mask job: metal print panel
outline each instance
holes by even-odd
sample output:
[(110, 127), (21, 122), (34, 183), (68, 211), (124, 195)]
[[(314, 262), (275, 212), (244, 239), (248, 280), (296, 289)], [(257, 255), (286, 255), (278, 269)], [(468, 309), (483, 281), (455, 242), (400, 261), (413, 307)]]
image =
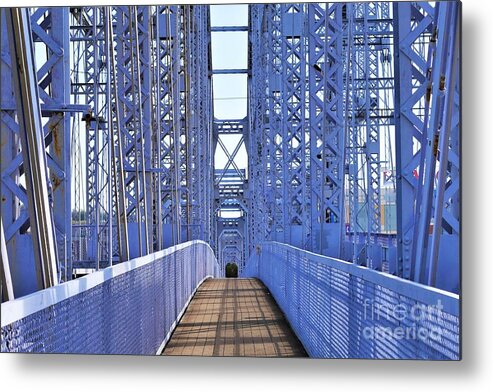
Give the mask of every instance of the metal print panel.
[(2, 300), (1, 325), (1, 352), (278, 357), (457, 360), (461, 358), (460, 322), (461, 142), (461, 3), (456, 1), (430, 2), (360, 2), (204, 5), (152, 5), (84, 6), (0, 9), (1, 255)]

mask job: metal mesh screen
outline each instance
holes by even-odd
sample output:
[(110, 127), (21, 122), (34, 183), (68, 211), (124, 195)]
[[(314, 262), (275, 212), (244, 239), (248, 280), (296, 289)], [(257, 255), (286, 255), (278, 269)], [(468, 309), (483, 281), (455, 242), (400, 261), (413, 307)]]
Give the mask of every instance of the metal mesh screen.
[(293, 329), (310, 356), (325, 358), (391, 358), (414, 359), (460, 359), (459, 324), (459, 299), (457, 295), (408, 281), (349, 263), (305, 251), (283, 244), (268, 242), (258, 248), (258, 252), (250, 258), (243, 275), (258, 277), (266, 284), (289, 321)]
[[(10, 352), (113, 354), (154, 354), (174, 327), (177, 320), (197, 286), (205, 277), (217, 275), (217, 262), (211, 249), (205, 242), (193, 241), (173, 248), (117, 265), (79, 279), (2, 304), (1, 352)], [(36, 303), (49, 304), (36, 311)]]

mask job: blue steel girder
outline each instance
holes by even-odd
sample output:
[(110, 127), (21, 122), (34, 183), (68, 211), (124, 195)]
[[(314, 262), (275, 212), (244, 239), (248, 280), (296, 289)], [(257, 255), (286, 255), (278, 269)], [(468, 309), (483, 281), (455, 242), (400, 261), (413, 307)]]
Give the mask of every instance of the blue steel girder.
[[(65, 176), (57, 163), (64, 163), (62, 151), (55, 151), (55, 161), (46, 150), (46, 144), (52, 149), (54, 137), (63, 138), (58, 132), (62, 127), (51, 129), (58, 123), (49, 120), (47, 126), (43, 127), (40, 97), (45, 95), (44, 102), (52, 103), (54, 99), (43, 89), (52, 82), (45, 77), (41, 82), (38, 77), (43, 77), (49, 66), (38, 71), (35, 66), (34, 37), (44, 34), (33, 26), (42, 16), (32, 17), (27, 8), (3, 9), (0, 15), (2, 34), (2, 61), (0, 65), (0, 77), (10, 89), (6, 91), (2, 88), (1, 108), (2, 166), (2, 260), (5, 256), (10, 264), (3, 272), (12, 275), (3, 277), (2, 283), (12, 282), (12, 294), (17, 297), (58, 284), (61, 279), (66, 279), (67, 266), (66, 259), (62, 258), (63, 265), (59, 264), (60, 260), (57, 251), (57, 235), (54, 223), (53, 188), (49, 182), (49, 175), (61, 183)], [(53, 15), (44, 13), (45, 28), (50, 29)], [(65, 139), (54, 142), (56, 148), (64, 147)], [(65, 253), (65, 242), (61, 242), (62, 250)], [(51, 41), (51, 50), (57, 46)], [(64, 115), (54, 117), (59, 121)], [(3, 233), (4, 221), (7, 233)], [(61, 95), (56, 103), (64, 99)], [(48, 49), (47, 58), (52, 53)], [(57, 62), (52, 58), (50, 64)]]
[(179, 104), (181, 134), (184, 136), (180, 138), (180, 153), (181, 187), (184, 191), (181, 193), (180, 197), (182, 224), (185, 236), (182, 241), (190, 240), (192, 236), (192, 200), (193, 198), (191, 186), (192, 182), (192, 173), (189, 169), (192, 164), (191, 140), (193, 131), (190, 127), (191, 123), (191, 96), (190, 73), (192, 69), (190, 54), (190, 23), (189, 19), (190, 7), (187, 5), (179, 6), (179, 11), (183, 21), (179, 26), (179, 32), (182, 36), (182, 43), (179, 51), (180, 65), (179, 88), (180, 97)]
[[(397, 191), (397, 206), (398, 274), (403, 277), (434, 285), (440, 239), (446, 235), (454, 237), (454, 243), (458, 244), (460, 210), (459, 205), (459, 120), (460, 116), (458, 70), (458, 22), (461, 8), (457, 2), (436, 3), (435, 8), (427, 2), (394, 4), (394, 15), (397, 25), (395, 33), (396, 117), (396, 146), (399, 152), (396, 163)], [(427, 247), (432, 223), (432, 248)], [(459, 258), (459, 251), (453, 254)]]
[(249, 118), (245, 118), (240, 120), (236, 119), (228, 119), (224, 120), (224, 119), (218, 120), (220, 119), (214, 119), (214, 131), (216, 135), (225, 134), (240, 134), (244, 135), (247, 131), (248, 127), (248, 122)]
[(310, 135), (310, 181), (311, 225), (310, 229), (311, 239), (310, 250), (317, 253), (323, 253), (324, 229), (327, 223), (335, 225), (335, 235), (331, 235), (330, 252), (331, 256), (339, 257), (341, 243), (343, 216), (344, 144), (343, 99), (343, 45), (342, 14), (343, 4), (308, 4), (309, 50), (309, 113)]
[(270, 160), (271, 142), (269, 138), (269, 128), (266, 120), (267, 116), (268, 98), (265, 94), (266, 90), (266, 73), (268, 50), (265, 39), (262, 39), (263, 33), (262, 27), (264, 23), (265, 14), (263, 6), (250, 6), (250, 15), (251, 32), (249, 36), (250, 49), (252, 49), (248, 88), (249, 102), (248, 130), (250, 142), (248, 151), (249, 161), (248, 167), (249, 171), (248, 197), (249, 205), (249, 246), (248, 253), (252, 252), (254, 247), (268, 238), (270, 231), (268, 220), (270, 215), (267, 200), (267, 195), (265, 190), (269, 185), (268, 164)]
[(371, 250), (373, 234), (381, 232), (381, 189), (380, 178), (382, 167), (380, 146), (383, 133), (388, 130), (393, 102), (386, 98), (393, 85), (392, 81), (388, 76), (390, 66), (389, 57), (384, 55), (389, 49), (392, 32), (389, 3), (384, 2), (346, 4), (347, 55), (346, 60), (346, 104), (348, 128), (346, 141), (347, 151), (348, 197), (350, 230), (355, 233), (366, 233), (366, 236), (353, 236), (353, 261), (366, 264), (370, 268), (380, 269), (385, 268), (379, 259), (373, 259)]
[[(460, 25), (461, 9), (459, 4), (453, 4), (446, 8), (448, 13), (445, 22), (449, 29), (447, 61), (443, 69), (446, 76), (444, 85), (440, 85), (440, 89), (445, 90), (446, 96), (444, 103), (438, 144), (435, 157), (439, 160), (436, 178), (436, 189), (433, 204), (433, 216), (434, 228), (430, 244), (430, 251), (426, 283), (431, 286), (436, 286), (437, 282), (439, 253), (442, 231), (451, 236), (458, 246), (460, 231), (460, 154), (460, 119), (461, 115), (460, 102), (460, 60), (459, 56), (460, 50)], [(455, 257), (459, 257), (460, 252), (454, 252)]]
[(270, 188), (268, 192), (268, 204), (270, 208), (271, 220), (271, 239), (277, 240), (284, 239), (284, 231), (289, 229), (284, 225), (284, 216), (283, 212), (284, 200), (283, 190), (284, 186), (284, 178), (283, 174), (284, 166), (283, 157), (282, 114), (281, 77), (282, 73), (281, 24), (281, 11), (279, 5), (270, 4), (266, 6), (266, 15), (263, 22), (267, 25), (265, 29), (267, 31), (265, 35), (268, 42), (269, 53), (268, 68), (268, 93), (269, 101), (268, 114), (270, 140), (272, 144), (269, 160), (270, 174)]
[[(39, 8), (30, 10), (30, 24), (35, 52), (42, 55), (36, 56), (37, 63), (36, 70), (39, 87), (39, 93), (42, 116), (46, 118), (43, 125), (49, 176), (49, 183), (56, 237), (59, 280), (66, 280), (71, 278), (71, 197), (70, 184), (71, 180), (70, 159), (70, 109), (69, 57), (66, 55), (69, 51), (68, 9), (54, 8)], [(0, 123), (2, 128), (2, 197), (4, 201), (2, 212), (7, 247), (12, 263), (20, 262), (28, 258), (15, 243), (19, 235), (26, 232), (30, 225), (27, 209), (26, 191), (20, 180), (24, 172), (22, 156), (18, 136), (18, 125), (15, 119), (15, 102), (11, 85), (11, 66), (5, 22), (2, 15), (2, 52), (0, 61), (2, 82)], [(22, 249), (28, 253), (28, 248)]]
[[(307, 244), (309, 229), (307, 194), (306, 158), (307, 154), (306, 135), (307, 130), (305, 109), (306, 95), (306, 46), (304, 38), (305, 25), (304, 20), (305, 4), (281, 4), (281, 48), (282, 52), (281, 97), (283, 103), (281, 113), (283, 160), (283, 197), (284, 207), (283, 211), (284, 237), (284, 243), (291, 243), (295, 240), (300, 247), (305, 248)], [(301, 227), (301, 233), (293, 233), (294, 227)]]
[(153, 248), (152, 227), (153, 222), (151, 208), (148, 197), (151, 184), (149, 165), (152, 148), (151, 137), (152, 130), (151, 126), (150, 85), (151, 72), (149, 68), (150, 50), (149, 22), (150, 16), (150, 7), (133, 7), (116, 7), (114, 14), (116, 25), (115, 33), (116, 39), (116, 55), (118, 90), (118, 97), (120, 105), (120, 123), (122, 127), (122, 134), (123, 166), (126, 173), (125, 179), (126, 195), (128, 202), (126, 214), (128, 221), (134, 223), (138, 238), (138, 249), (131, 256), (142, 255), (151, 252)]
[(422, 110), (427, 87), (425, 75), (428, 67), (422, 41), (423, 37), (430, 36), (432, 32), (434, 9), (430, 7), (421, 8), (422, 4), (394, 4), (393, 11), (396, 22), (394, 48), (396, 59), (395, 64), (396, 86), (396, 148), (400, 153), (396, 158), (397, 200), (397, 234), (398, 238), (397, 255), (397, 275), (412, 280), (414, 273), (414, 268), (411, 257), (414, 232), (414, 199), (417, 192), (418, 182), (415, 176), (419, 167), (419, 150), (415, 151), (414, 140), (421, 141), (422, 137), (423, 120), (416, 115), (416, 111)]
[(160, 183), (161, 187), (161, 224), (171, 225), (171, 244), (175, 245), (181, 242), (180, 185), (181, 181), (179, 145), (180, 131), (179, 93), (178, 88), (180, 60), (179, 51), (181, 36), (177, 34), (179, 21), (177, 6), (160, 6), (158, 10), (156, 21), (157, 29), (156, 44), (159, 64), (158, 68), (159, 94), (157, 101), (157, 109), (159, 117), (159, 123), (161, 150), (161, 166), (163, 170)]
[(102, 59), (108, 59), (109, 48), (108, 43), (108, 36), (105, 29), (107, 8), (99, 7), (88, 7), (80, 10), (82, 17), (80, 28), (75, 30), (83, 34), (76, 36), (78, 44), (84, 43), (82, 54), (84, 59), (82, 63), (84, 68), (82, 73), (77, 63), (77, 73), (81, 73), (85, 81), (78, 81), (85, 86), (83, 93), (86, 104), (90, 106), (91, 110), (90, 114), (85, 117), (86, 127), (86, 216), (85, 222), (88, 226), (87, 238), (88, 246), (86, 257), (88, 261), (93, 261), (96, 270), (112, 264), (113, 253), (113, 230), (112, 187), (110, 174), (112, 157), (112, 150), (110, 138), (110, 128), (108, 124), (111, 120), (109, 96), (110, 96), (109, 77), (109, 62)]
[(185, 214), (188, 239), (202, 239), (209, 235), (206, 228), (210, 228), (211, 210), (208, 188), (213, 185), (209, 182), (212, 172), (210, 144), (212, 133), (212, 125), (211, 106), (204, 104), (212, 99), (211, 91), (209, 61), (209, 43), (207, 37), (209, 36), (208, 13), (207, 7), (193, 6), (184, 6), (184, 43), (182, 52), (184, 72), (184, 103), (183, 112), (185, 128), (185, 140), (183, 144), (183, 160), (186, 164), (186, 175), (184, 179), (188, 191), (185, 195)]
[[(117, 66), (115, 52), (113, 13), (111, 7), (106, 7), (105, 16), (107, 51), (106, 55), (108, 72), (107, 81), (107, 89), (111, 91), (108, 105), (110, 106), (109, 121), (110, 134), (109, 139), (113, 149), (108, 149), (108, 155), (111, 155), (112, 174), (113, 178), (111, 182), (115, 186), (109, 192), (113, 192), (113, 197), (110, 198), (114, 204), (110, 209), (115, 218), (116, 224), (117, 253), (120, 262), (127, 261), (130, 257), (130, 253), (128, 233), (128, 223), (126, 211), (127, 207), (127, 200), (125, 190), (125, 182), (123, 152), (123, 138), (121, 122), (120, 103), (118, 97), (118, 81), (116, 76)], [(113, 253), (110, 258), (110, 263), (112, 263), (113, 257)], [(110, 221), (109, 228), (113, 228)], [(108, 237), (112, 239), (112, 232)], [(113, 251), (113, 246), (108, 247)]]
[[(458, 3), (438, 3), (435, 8), (435, 28), (432, 42), (436, 40), (436, 46), (430, 45), (428, 52), (435, 48), (430, 71), (427, 75), (429, 79), (429, 87), (427, 91), (429, 95), (429, 104), (425, 111), (425, 117), (422, 142), (418, 191), (420, 198), (416, 199), (415, 222), (417, 235), (413, 240), (413, 259), (416, 265), (414, 280), (424, 283), (435, 280), (431, 275), (436, 274), (440, 238), (442, 234), (442, 228), (448, 228), (452, 235), (455, 226), (455, 235), (458, 236), (458, 217), (455, 217), (456, 225), (450, 226), (442, 226), (443, 211), (448, 211), (443, 205), (445, 186), (450, 185), (458, 190), (458, 177), (446, 184), (450, 144), (452, 114), (459, 114), (458, 107), (454, 103), (457, 85), (458, 47)], [(428, 254), (429, 234), (429, 227), (433, 223), (433, 249)], [(432, 221), (433, 210), (436, 220)]]

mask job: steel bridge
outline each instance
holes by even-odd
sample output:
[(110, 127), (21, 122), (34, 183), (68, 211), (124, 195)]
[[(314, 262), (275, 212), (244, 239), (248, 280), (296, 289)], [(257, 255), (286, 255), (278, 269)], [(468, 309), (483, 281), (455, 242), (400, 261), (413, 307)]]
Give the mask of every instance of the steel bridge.
[[(211, 26), (211, 9), (206, 5), (110, 6), (0, 9), (1, 253), (2, 280), (1, 351), (26, 352), (215, 355), (460, 359), (460, 290), (460, 3), (452, 2), (401, 2), (258, 4), (248, 6), (248, 23), (241, 26)], [(246, 117), (222, 119), (215, 115), (215, 75), (243, 75), (247, 78)], [(218, 69), (213, 66), (212, 34), (239, 33), (248, 35), (247, 68)], [(224, 280), (226, 264), (236, 264), (241, 278)], [(237, 158), (243, 149), (249, 158), (243, 167)], [(226, 156), (226, 165), (216, 163), (217, 150)]]

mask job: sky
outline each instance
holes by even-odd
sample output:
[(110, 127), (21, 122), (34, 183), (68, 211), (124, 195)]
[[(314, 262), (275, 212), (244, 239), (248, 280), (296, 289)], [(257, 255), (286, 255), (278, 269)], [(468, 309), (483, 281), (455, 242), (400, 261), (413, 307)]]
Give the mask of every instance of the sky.
[[(218, 119), (243, 119), (247, 113), (247, 74), (242, 74), (213, 75), (214, 111), (214, 117)], [(211, 37), (212, 43), (212, 63), (213, 69), (246, 69), (248, 56), (248, 32), (213, 32)], [(238, 4), (236, 5), (212, 5), (210, 10), (211, 14), (211, 26), (248, 26), (248, 5)], [(217, 169), (224, 168), (227, 162), (227, 156), (218, 144), (215, 155), (215, 165)], [(237, 135), (223, 135), (222, 140), (231, 154), (241, 136)], [(240, 169), (246, 169), (248, 160), (246, 150), (243, 144), (235, 160)]]

